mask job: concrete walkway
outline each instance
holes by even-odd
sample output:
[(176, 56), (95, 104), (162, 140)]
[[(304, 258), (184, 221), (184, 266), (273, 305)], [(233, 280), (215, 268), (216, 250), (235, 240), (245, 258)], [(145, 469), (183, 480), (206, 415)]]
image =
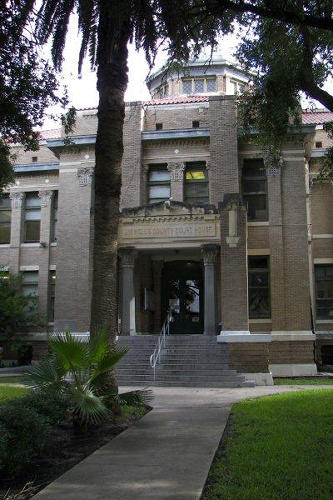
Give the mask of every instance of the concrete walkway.
[[(153, 403), (154, 409), (137, 423), (75, 466), (39, 493), (33, 498), (43, 500), (140, 500), (151, 499), (196, 500), (200, 498), (210, 466), (224, 430), (232, 404), (242, 399), (303, 389), (317, 389), (322, 386), (274, 386), (236, 389), (172, 388), (157, 387), (153, 389), (155, 396)], [(333, 389), (332, 385), (324, 388)]]

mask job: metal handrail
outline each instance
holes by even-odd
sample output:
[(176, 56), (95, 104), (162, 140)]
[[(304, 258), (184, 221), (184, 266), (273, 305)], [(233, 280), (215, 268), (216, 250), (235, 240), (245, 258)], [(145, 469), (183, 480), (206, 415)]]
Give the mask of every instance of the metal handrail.
[(170, 323), (172, 320), (172, 314), (171, 310), (168, 310), (166, 318), (164, 322), (155, 348), (150, 358), (150, 365), (153, 370), (154, 380), (155, 382), (156, 374), (156, 364), (160, 363), (161, 355), (162, 348), (165, 348), (166, 339), (166, 335), (169, 335), (170, 331)]

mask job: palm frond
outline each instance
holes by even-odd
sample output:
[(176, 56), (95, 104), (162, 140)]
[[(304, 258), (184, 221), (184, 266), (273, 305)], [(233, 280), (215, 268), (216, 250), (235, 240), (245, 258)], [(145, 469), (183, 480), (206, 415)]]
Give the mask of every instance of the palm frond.
[(87, 343), (73, 336), (68, 331), (63, 334), (60, 334), (50, 339), (49, 344), (51, 351), (66, 371), (73, 371), (77, 368), (84, 368), (89, 366), (90, 353)]
[(58, 363), (57, 359), (52, 355), (41, 360), (38, 364), (34, 365), (27, 370), (25, 377), (25, 382), (32, 388), (40, 392), (52, 392), (59, 395), (64, 394), (68, 388), (69, 384), (65, 379), (66, 371), (61, 364)]
[(140, 406), (151, 403), (154, 397), (152, 391), (148, 389), (144, 389), (140, 390), (136, 390), (123, 393), (119, 394), (115, 397), (120, 405)]
[(76, 387), (72, 387), (71, 400), (74, 404), (75, 408), (75, 414), (79, 417), (80, 421), (87, 424), (91, 423), (95, 424), (99, 422), (105, 418), (109, 411), (101, 397), (96, 395), (92, 390), (88, 389), (84, 390), (80, 390)]

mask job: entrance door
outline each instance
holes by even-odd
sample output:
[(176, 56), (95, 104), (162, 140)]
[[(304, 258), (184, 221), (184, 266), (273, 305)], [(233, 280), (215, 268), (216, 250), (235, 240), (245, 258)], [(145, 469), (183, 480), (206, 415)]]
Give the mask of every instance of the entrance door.
[(163, 317), (165, 317), (167, 310), (171, 309), (173, 313), (173, 321), (170, 326), (170, 333), (177, 334), (198, 334), (203, 333), (203, 275), (202, 264), (198, 262), (177, 261), (173, 262), (165, 263), (163, 271), (163, 284), (162, 305)]

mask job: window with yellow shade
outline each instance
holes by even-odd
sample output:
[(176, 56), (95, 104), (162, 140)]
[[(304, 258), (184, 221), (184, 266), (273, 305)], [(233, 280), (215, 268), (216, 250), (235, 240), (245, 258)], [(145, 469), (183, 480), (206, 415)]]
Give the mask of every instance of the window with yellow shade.
[(209, 204), (209, 188), (207, 171), (206, 167), (205, 162), (193, 162), (186, 164), (185, 176), (184, 193), (184, 199), (185, 203), (194, 204)]

